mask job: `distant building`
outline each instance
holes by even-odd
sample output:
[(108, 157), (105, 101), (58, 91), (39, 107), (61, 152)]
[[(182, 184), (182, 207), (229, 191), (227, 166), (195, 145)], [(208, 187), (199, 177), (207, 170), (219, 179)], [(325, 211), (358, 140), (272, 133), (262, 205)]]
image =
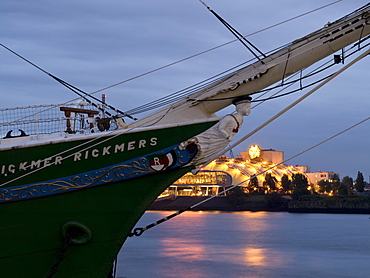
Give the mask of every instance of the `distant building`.
[(310, 167), (309, 166), (305, 166), (297, 165), (294, 167), (299, 170), (301, 172), (307, 174), (305, 173), (310, 173), (311, 171)]
[[(241, 152), (240, 155), (244, 160), (248, 160), (252, 162), (260, 161), (264, 161), (273, 164), (281, 164), (284, 160), (284, 151), (277, 151), (273, 149), (260, 149), (258, 145), (252, 145), (247, 152)], [(325, 180), (332, 181), (333, 177), (335, 174), (339, 176), (339, 174), (331, 171), (324, 172), (320, 171), (316, 173), (311, 173), (310, 167), (306, 166), (302, 166), (296, 165), (295, 170), (305, 174), (308, 179), (309, 183), (315, 186), (321, 180)]]
[(166, 191), (166, 195), (181, 196), (212, 196), (218, 194), (222, 191), (224, 191), (227, 187), (231, 186), (232, 180), (231, 175), (224, 171), (218, 171), (200, 170), (195, 176), (191, 173), (186, 174), (171, 185)]
[[(301, 169), (293, 166), (284, 164), (284, 152), (271, 149), (265, 150), (261, 150), (258, 145), (254, 145), (249, 148), (248, 152), (242, 152), (234, 158), (229, 158), (223, 155), (203, 168), (195, 175), (188, 173), (174, 183), (162, 193), (161, 197), (174, 196), (210, 196), (218, 194), (231, 186), (236, 185), (242, 187), (245, 191), (250, 192), (254, 190), (261, 192), (277, 192), (282, 190), (281, 181), (283, 176), (286, 175), (291, 179), (293, 174), (302, 173)], [(265, 175), (269, 174), (276, 183), (272, 185), (265, 185)], [(258, 180), (253, 183), (254, 187), (249, 187), (250, 180), (253, 176)], [(307, 169), (307, 167), (299, 166), (304, 168)]]
[(339, 176), (339, 174), (331, 171), (321, 171), (314, 173), (306, 172), (305, 174), (308, 178), (310, 183), (316, 186), (317, 185), (319, 181), (323, 180), (332, 181), (334, 176), (335, 175)]
[[(210, 196), (217, 195), (224, 191), (231, 186), (237, 185), (243, 188), (247, 192), (257, 191), (266, 193), (271, 192), (283, 192), (282, 182), (282, 178), (285, 174), (291, 179), (294, 174), (304, 174), (307, 178), (309, 183), (316, 187), (319, 181), (324, 180), (332, 181), (333, 177), (336, 173), (329, 171), (326, 172), (322, 171), (315, 173), (310, 173), (310, 167), (306, 166), (292, 166), (284, 163), (284, 152), (271, 149), (262, 149), (257, 145), (252, 145), (246, 152), (242, 152), (234, 158), (232, 153), (229, 159), (225, 154), (213, 161), (202, 169), (195, 175), (188, 173), (174, 183), (162, 193), (161, 197), (174, 196)], [(266, 182), (266, 174), (270, 174), (276, 185), (268, 185)], [(250, 181), (253, 177), (256, 179), (253, 184), (253, 188), (249, 186)]]
[(241, 157), (245, 160), (251, 160), (251, 161), (255, 160), (259, 160), (268, 162), (274, 164), (278, 164), (283, 162), (284, 160), (284, 152), (282, 151), (277, 151), (273, 149), (266, 149), (264, 150), (260, 149), (258, 145), (253, 145), (249, 148), (248, 152), (242, 152), (240, 153)]

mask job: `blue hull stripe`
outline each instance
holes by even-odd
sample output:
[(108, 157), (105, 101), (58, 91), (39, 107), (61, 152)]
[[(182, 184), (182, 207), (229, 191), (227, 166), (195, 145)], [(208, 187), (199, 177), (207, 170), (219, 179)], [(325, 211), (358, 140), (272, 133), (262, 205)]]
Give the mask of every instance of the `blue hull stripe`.
[(197, 155), (197, 149), (195, 145), (191, 145), (184, 149), (180, 149), (178, 145), (174, 145), (165, 149), (116, 164), (110, 166), (79, 174), (51, 180), (5, 188), (0, 191), (0, 203), (12, 202), (42, 197), (94, 187), (123, 181), (129, 179), (136, 178), (162, 171), (178, 168), (188, 164)]

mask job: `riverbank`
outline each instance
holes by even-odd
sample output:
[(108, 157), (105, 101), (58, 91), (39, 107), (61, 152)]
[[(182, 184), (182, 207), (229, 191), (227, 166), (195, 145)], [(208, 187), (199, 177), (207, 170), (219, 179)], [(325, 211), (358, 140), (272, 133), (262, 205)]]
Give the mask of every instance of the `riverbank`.
[(160, 200), (161, 199), (156, 200), (149, 208), (149, 210), (180, 210), (187, 209), (193, 206), (196, 206), (188, 210), (193, 211), (287, 211), (288, 207), (287, 206), (271, 205), (265, 197), (266, 196), (254, 196), (250, 198), (241, 202), (225, 196), (215, 197), (205, 202), (204, 201), (210, 197), (203, 196), (178, 196), (176, 197), (168, 198)]
[(370, 214), (370, 202), (321, 202), (299, 201), (293, 201), (289, 202), (288, 209), (289, 212), (294, 213), (341, 213), (366, 214)]
[(306, 197), (298, 201), (294, 201), (287, 196), (283, 196), (276, 194), (268, 195), (257, 195), (245, 197), (227, 196), (215, 197), (205, 202), (210, 197), (196, 196), (181, 196), (158, 199), (149, 207), (149, 210), (177, 210), (204, 211), (280, 211), (286, 211), (292, 213), (339, 213), (346, 214), (350, 213), (355, 214), (370, 214), (370, 198), (364, 198), (360, 196), (338, 197), (316, 196)]

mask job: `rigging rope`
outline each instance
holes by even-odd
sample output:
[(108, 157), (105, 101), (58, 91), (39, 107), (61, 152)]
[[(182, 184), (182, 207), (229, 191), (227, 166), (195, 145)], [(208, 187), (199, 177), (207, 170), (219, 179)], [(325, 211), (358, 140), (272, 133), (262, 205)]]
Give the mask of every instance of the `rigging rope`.
[[(220, 22), (240, 41), (255, 57), (257, 59), (261, 61), (261, 60), (260, 56), (263, 56), (261, 57), (266, 57), (266, 55), (255, 46), (240, 33), (226, 21), (218, 14), (212, 9), (204, 2), (202, 0), (199, 0)], [(260, 55), (258, 55), (247, 45), (249, 45), (255, 49)]]
[[(96, 101), (110, 108), (116, 112), (120, 113), (122, 116), (126, 116), (134, 120), (136, 120), (137, 119), (129, 115), (110, 105), (102, 102), (103, 101), (99, 99), (94, 96), (91, 95), (61, 79), (50, 73), (38, 66), (34, 63), (17, 53), (13, 50), (3, 44), (0, 43), (0, 47), (1, 46), (15, 55), (39, 70), (52, 78), (81, 97), (85, 100), (90, 104), (97, 108), (97, 109), (101, 110), (103, 109), (88, 99), (88, 97), (90, 97)], [(105, 111), (105, 113), (111, 116), (112, 116), (110, 113)]]

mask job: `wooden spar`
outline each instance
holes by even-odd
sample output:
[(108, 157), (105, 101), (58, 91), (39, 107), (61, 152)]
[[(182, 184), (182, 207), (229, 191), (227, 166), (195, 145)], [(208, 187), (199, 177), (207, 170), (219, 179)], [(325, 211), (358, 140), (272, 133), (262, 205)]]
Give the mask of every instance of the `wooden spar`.
[(189, 95), (188, 98), (178, 101), (159, 110), (135, 122), (135, 126), (146, 126), (185, 121), (202, 118), (214, 117), (216, 112), (230, 105), (233, 98), (240, 96), (253, 94), (281, 80), (290, 75), (319, 61), (370, 34), (370, 26), (369, 21), (370, 5), (367, 6), (333, 23), (326, 25), (322, 28), (297, 40), (263, 59), (263, 64), (259, 61), (243, 68), (231, 74), (202, 90)]

